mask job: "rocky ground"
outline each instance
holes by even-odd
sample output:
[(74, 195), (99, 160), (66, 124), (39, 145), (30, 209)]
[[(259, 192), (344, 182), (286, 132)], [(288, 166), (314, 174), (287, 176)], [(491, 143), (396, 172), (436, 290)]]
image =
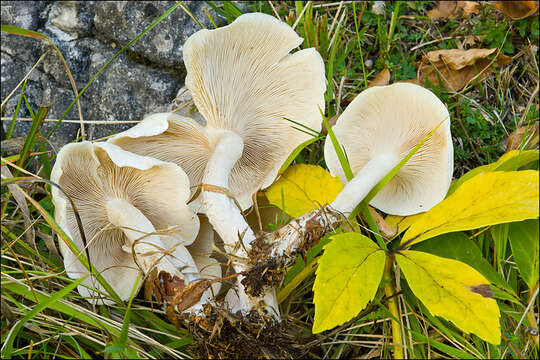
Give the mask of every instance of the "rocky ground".
[[(146, 114), (168, 110), (183, 84), (185, 72), (181, 47), (188, 37), (202, 28), (184, 10), (178, 8), (170, 15), (123, 53), (91, 84), (80, 99), (84, 121), (110, 121), (111, 125), (86, 124), (85, 129), (88, 140), (97, 139), (128, 128), (131, 124), (112, 124), (118, 121), (140, 121)], [(64, 1), (60, 2), (42, 1), (1, 1), (1, 23), (36, 31), (49, 37), (58, 47), (67, 61), (79, 92), (104, 64), (117, 52), (173, 5), (174, 1), (138, 2)], [(75, 96), (64, 67), (58, 55), (47, 42), (2, 32), (1, 37), (1, 98), (5, 99), (40, 58), (45, 53), (44, 58), (28, 78), (25, 93), (34, 112), (42, 105), (51, 105), (47, 118), (58, 119), (72, 102)], [(67, 122), (61, 124), (51, 139), (53, 146), (58, 147), (74, 140), (79, 135), (80, 125), (75, 122)], [(204, 10), (206, 8), (218, 25), (225, 21), (203, 2), (185, 1), (185, 5), (204, 26), (214, 28)], [(7, 102), (2, 111), (3, 134), (9, 129), (10, 121), (5, 119), (13, 116), (20, 93), (20, 88)], [(30, 121), (17, 121), (13, 136), (24, 136), (30, 127)], [(78, 108), (74, 106), (64, 119), (79, 121)], [(18, 118), (30, 118), (29, 110), (22, 104)], [(46, 122), (43, 128), (44, 135), (53, 127), (54, 122)]]

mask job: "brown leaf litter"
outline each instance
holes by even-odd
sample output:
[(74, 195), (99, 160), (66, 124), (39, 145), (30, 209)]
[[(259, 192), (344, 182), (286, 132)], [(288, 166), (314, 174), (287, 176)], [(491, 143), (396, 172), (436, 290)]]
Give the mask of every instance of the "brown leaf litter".
[(459, 91), (469, 84), (472, 80), (478, 77), (483, 80), (492, 69), (498, 66), (508, 64), (511, 58), (499, 53), (491, 61), (488, 57), (496, 52), (498, 48), (490, 49), (478, 49), (460, 50), (462, 49), (437, 50), (431, 51), (423, 55), (421, 61), (418, 62), (417, 78), (410, 81), (424, 86), (427, 80), (435, 86), (442, 86), (450, 90)]
[(514, 20), (518, 20), (526, 18), (532, 16), (538, 12), (539, 5), (539, 1), (494, 1), (492, 5), (505, 15), (510, 18)]
[(438, 5), (427, 13), (428, 17), (432, 19), (447, 19), (459, 15), (461, 12), (465, 17), (465, 15), (478, 14), (479, 12), (478, 5), (479, 7), (480, 3), (475, 1), (439, 1)]

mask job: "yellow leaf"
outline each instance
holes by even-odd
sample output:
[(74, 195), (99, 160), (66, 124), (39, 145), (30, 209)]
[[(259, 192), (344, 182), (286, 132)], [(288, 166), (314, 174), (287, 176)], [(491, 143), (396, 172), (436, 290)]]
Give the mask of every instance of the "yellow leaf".
[(332, 241), (324, 247), (325, 251), (320, 260), (316, 273), (316, 277), (313, 289), (314, 293), (315, 317), (312, 332), (317, 333), (330, 329), (351, 319), (359, 313), (375, 295), (382, 278), (386, 256), (384, 252), (370, 239), (359, 233), (347, 233), (330, 237)]
[(504, 172), (499, 171), (480, 174), (466, 181), (451, 195), (424, 214), (419, 220), (412, 224), (402, 239), (401, 243), (411, 245), (441, 234), (457, 231), (474, 229), (485, 226), (508, 222), (519, 221), (539, 217), (539, 172), (534, 170)]
[(456, 260), (444, 258), (418, 251), (405, 250), (396, 255), (396, 260), (412, 291), (433, 315), (440, 316), (451, 321), (464, 332), (472, 333), (493, 344), (499, 344), (501, 337), (499, 318), (500, 312), (488, 282), (482, 275), (470, 266)]
[(328, 171), (320, 166), (303, 164), (297, 164), (288, 168), (275, 183), (266, 190), (266, 196), (269, 202), (283, 210), (292, 217), (298, 217), (325, 204), (331, 203), (343, 188), (341, 181), (336, 177), (332, 177)]
[(485, 165), (477, 167), (469, 171), (457, 180), (453, 181), (448, 192), (447, 197), (453, 193), (462, 183), (481, 173), (496, 171), (514, 171), (527, 164), (533, 161), (538, 161), (539, 157), (539, 152), (535, 150), (513, 150), (504, 154), (495, 162)]
[(385, 221), (391, 226), (397, 228), (397, 233), (394, 235), (399, 235), (412, 225), (412, 224), (420, 219), (425, 213), (416, 214), (407, 216), (393, 215), (386, 215)]

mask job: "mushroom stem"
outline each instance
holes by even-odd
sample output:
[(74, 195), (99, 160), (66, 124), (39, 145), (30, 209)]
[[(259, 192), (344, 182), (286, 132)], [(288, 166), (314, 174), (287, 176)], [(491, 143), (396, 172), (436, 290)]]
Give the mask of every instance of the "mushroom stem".
[[(342, 215), (349, 215), (379, 181), (383, 178), (399, 163), (400, 159), (392, 153), (383, 153), (368, 162), (344, 188), (332, 203), (321, 208), (305, 214), (273, 233), (264, 235), (257, 240), (256, 249), (264, 249), (264, 253), (258, 256), (263, 262), (288, 264), (289, 259), (294, 259), (293, 255), (299, 251), (308, 250), (300, 248), (306, 244), (305, 239), (312, 239), (316, 240), (347, 219)], [(308, 244), (317, 243), (312, 240)]]
[[(175, 249), (173, 253), (182, 255), (180, 256), (163, 255), (167, 250), (161, 240), (159, 235), (154, 234), (156, 231), (150, 220), (143, 215), (142, 212), (135, 207), (127, 200), (118, 198), (107, 200), (106, 210), (109, 221), (114, 225), (120, 227), (122, 231), (126, 236), (129, 242), (122, 247), (127, 252), (134, 250), (140, 266), (145, 274), (152, 270), (155, 265), (159, 271), (166, 271), (172, 276), (176, 275), (185, 282), (186, 285), (200, 278), (195, 262), (187, 250)], [(184, 246), (178, 245), (179, 248)]]
[[(222, 189), (227, 190), (230, 172), (242, 155), (244, 143), (241, 137), (228, 130), (219, 130), (217, 143), (207, 165), (203, 178), (203, 185), (215, 186), (216, 190), (202, 188), (202, 202), (209, 221), (223, 240), (226, 252), (232, 255), (234, 259), (232, 263), (234, 269), (239, 273), (246, 270), (246, 265), (236, 259), (247, 259), (251, 244), (255, 237), (254, 233), (247, 223), (233, 199), (227, 193), (217, 190)], [(270, 289), (262, 298), (256, 297), (250, 297), (246, 294), (244, 286), (241, 281), (244, 277), (240, 274), (237, 278), (237, 296), (228, 294), (227, 298), (231, 303), (231, 311), (235, 312), (239, 310), (244, 313), (251, 311), (262, 300), (266, 305), (268, 312), (279, 319), (279, 310), (274, 290)]]
[[(246, 252), (250, 247), (250, 243), (255, 237), (253, 232), (246, 222), (233, 200), (225, 192), (219, 192), (220, 188), (224, 190), (228, 189), (228, 181), (230, 172), (242, 154), (243, 150), (243, 141), (239, 136), (232, 132), (227, 130), (218, 130), (218, 140), (212, 155), (207, 164), (203, 179), (203, 183), (206, 185), (216, 186), (215, 190), (203, 189), (202, 195), (203, 203), (207, 217), (214, 228), (224, 241), (227, 252), (232, 254), (237, 257), (248, 257)], [(243, 235), (242, 238), (242, 244), (238, 245), (239, 234)]]
[(330, 205), (330, 207), (339, 212), (349, 215), (359, 203), (364, 199), (374, 186), (388, 174), (400, 161), (399, 157), (392, 153), (384, 153), (375, 157), (364, 166), (344, 188)]

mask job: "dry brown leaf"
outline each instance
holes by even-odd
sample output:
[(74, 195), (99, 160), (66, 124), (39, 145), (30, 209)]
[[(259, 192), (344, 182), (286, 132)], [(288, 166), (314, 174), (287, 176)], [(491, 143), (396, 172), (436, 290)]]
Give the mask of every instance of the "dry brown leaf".
[(203, 294), (211, 285), (211, 281), (207, 280), (202, 280), (197, 282), (191, 283), (178, 291), (173, 303), (176, 307), (179, 313), (181, 313), (197, 303), (201, 298)]
[(390, 72), (388, 68), (385, 68), (378, 74), (368, 83), (368, 87), (389, 85), (388, 84), (390, 80)]
[(377, 227), (381, 233), (385, 238), (389, 239), (393, 237), (397, 234), (397, 226), (393, 226), (391, 225), (387, 222), (385, 220), (375, 209), (368, 205), (368, 209), (370, 213), (374, 219), (376, 223)]
[[(339, 119), (339, 114), (337, 114), (327, 119), (329, 126), (332, 127), (336, 124), (338, 117)], [(321, 133), (324, 135), (327, 135), (328, 133), (326, 127), (323, 122)], [(359, 94), (355, 94), (347, 98), (347, 101), (350, 102)]]
[(506, 142), (506, 151), (508, 151), (520, 149), (523, 144), (527, 144), (528, 149), (538, 148), (539, 136), (539, 121), (535, 121), (534, 125), (524, 126), (518, 128), (510, 134)]
[(444, 19), (452, 17), (459, 14), (461, 8), (463, 15), (478, 14), (479, 12), (478, 7), (481, 3), (474, 1), (440, 1), (437, 6), (428, 12), (428, 17), (432, 19)]
[(473, 35), (469, 34), (471, 35), (467, 35), (463, 43), (464, 46), (472, 46), (478, 41), (480, 41), (480, 38), (477, 36)]
[(497, 9), (503, 13), (508, 17), (514, 20), (519, 20), (534, 15), (538, 11), (539, 5), (539, 1), (494, 1), (493, 4)]
[(488, 66), (494, 67), (508, 64), (512, 59), (500, 53), (494, 61), (486, 59), (488, 56), (496, 52), (496, 48), (493, 49), (474, 49), (464, 50), (456, 49), (431, 51), (423, 55), (422, 59), (418, 64), (417, 79), (410, 81), (424, 86), (427, 79), (436, 86), (442, 85), (446, 88), (454, 91), (458, 91), (463, 88), (474, 78), (480, 74), (482, 80), (489, 72)]

